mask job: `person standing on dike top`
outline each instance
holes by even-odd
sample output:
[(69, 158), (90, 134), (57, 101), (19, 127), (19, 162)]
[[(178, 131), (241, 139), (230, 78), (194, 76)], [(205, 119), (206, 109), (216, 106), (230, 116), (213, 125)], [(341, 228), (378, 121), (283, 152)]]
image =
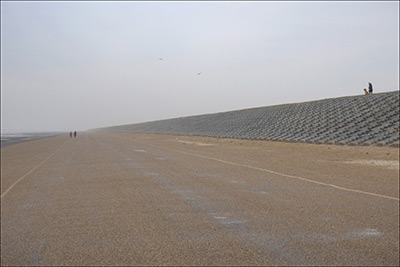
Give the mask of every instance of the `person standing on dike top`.
[(367, 83), (369, 84), (369, 93), (372, 94), (373, 92), (373, 87), (371, 83), (372, 82)]
[(76, 138), (77, 133), (78, 132), (74, 131), (74, 138)]

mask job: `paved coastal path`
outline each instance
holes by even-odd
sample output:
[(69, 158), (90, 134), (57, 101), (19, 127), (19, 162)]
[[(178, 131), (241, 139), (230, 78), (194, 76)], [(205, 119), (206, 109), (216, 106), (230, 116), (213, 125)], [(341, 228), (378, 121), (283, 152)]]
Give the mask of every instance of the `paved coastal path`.
[(78, 133), (77, 139), (61, 136), (1, 147), (1, 265), (64, 265), (316, 265), (399, 265), (399, 148), (383, 147), (357, 147), (224, 139), (167, 135), (96, 132)]

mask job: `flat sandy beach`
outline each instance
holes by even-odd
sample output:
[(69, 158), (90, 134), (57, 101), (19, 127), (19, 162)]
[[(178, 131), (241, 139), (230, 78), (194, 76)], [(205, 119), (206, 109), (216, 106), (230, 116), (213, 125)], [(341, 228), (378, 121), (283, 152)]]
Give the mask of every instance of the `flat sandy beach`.
[(1, 266), (34, 265), (124, 265), (128, 266), (141, 265), (350, 265), (399, 266), (399, 149), (388, 147), (367, 147), (324, 145), (150, 134), (85, 132), (72, 139), (66, 135), (42, 139), (1, 147)]

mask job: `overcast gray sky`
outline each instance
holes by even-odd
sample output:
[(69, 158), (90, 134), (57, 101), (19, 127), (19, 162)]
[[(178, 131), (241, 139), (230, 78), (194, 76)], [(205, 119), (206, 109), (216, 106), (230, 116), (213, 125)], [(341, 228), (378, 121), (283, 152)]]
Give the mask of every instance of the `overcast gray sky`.
[(360, 94), (371, 80), (376, 93), (399, 90), (399, 5), (397, 1), (385, 2), (142, 2), (13, 2), (1, 1), (1, 101), (2, 131), (64, 131), (88, 129), (194, 115)]

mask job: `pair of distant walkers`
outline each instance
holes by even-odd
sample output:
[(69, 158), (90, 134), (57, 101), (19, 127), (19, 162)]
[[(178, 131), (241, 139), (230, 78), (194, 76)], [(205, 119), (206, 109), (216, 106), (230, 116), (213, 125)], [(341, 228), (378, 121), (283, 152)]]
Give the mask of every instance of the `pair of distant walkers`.
[(373, 87), (371, 83), (372, 82), (367, 83), (369, 84), (368, 91), (367, 91), (365, 87), (364, 89), (365, 95), (370, 94), (374, 93), (373, 92)]
[(77, 134), (77, 133), (75, 130), (74, 133), (70, 132), (70, 138), (72, 138), (72, 133), (74, 136), (75, 139)]

